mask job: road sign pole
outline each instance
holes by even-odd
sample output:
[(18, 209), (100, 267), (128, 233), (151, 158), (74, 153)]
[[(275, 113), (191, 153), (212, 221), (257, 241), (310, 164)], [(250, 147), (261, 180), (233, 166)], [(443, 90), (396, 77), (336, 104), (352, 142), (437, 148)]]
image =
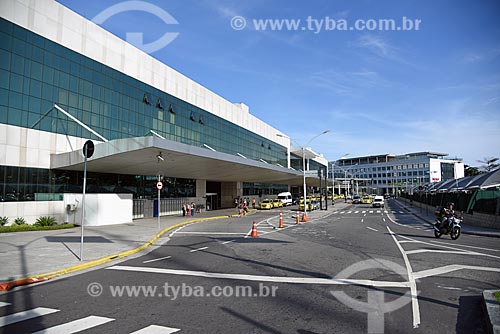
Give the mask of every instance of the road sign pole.
[[(161, 205), (160, 196), (161, 188), (157, 186), (158, 192), (158, 230), (162, 229), (161, 228), (160, 221), (160, 209)], [(161, 182), (160, 175), (158, 175), (158, 182)]]
[(82, 205), (82, 212), (81, 229), (81, 233), (80, 256), (80, 261), (83, 261), (84, 253), (84, 234), (85, 212), (85, 202), (86, 186), (87, 164), (87, 159), (93, 155), (95, 149), (94, 144), (91, 140), (87, 140), (84, 145), (83, 149), (84, 159), (84, 173), (83, 182)]
[(84, 243), (84, 233), (85, 211), (85, 203), (86, 185), (87, 163), (87, 146), (84, 146), (84, 169), (83, 184), (82, 205), (82, 212), (81, 229), (81, 233), (80, 254), (80, 261), (83, 261)]

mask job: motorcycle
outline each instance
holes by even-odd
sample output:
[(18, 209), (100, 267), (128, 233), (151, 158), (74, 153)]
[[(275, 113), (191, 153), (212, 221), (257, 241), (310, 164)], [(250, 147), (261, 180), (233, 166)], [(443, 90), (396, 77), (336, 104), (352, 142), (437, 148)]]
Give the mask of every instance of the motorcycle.
[(458, 239), (461, 233), (461, 228), (460, 224), (463, 222), (463, 218), (456, 215), (452, 216), (447, 218), (441, 219), (437, 218), (434, 227), (434, 234), (436, 238), (440, 238), (442, 234), (443, 235), (447, 235), (449, 234), (452, 240)]

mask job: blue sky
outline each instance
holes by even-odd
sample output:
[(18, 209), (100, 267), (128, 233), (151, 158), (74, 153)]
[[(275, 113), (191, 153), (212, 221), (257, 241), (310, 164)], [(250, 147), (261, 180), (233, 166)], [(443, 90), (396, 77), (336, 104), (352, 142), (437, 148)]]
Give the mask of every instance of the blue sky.
[[(352, 156), (389, 153), (400, 154), (421, 151), (437, 151), (463, 158), (465, 163), (474, 166), (482, 165), (476, 161), (491, 156), (500, 157), (500, 0), (477, 0), (397, 1), (375, 0), (338, 1), (324, 0), (298, 1), (243, 0), (237, 1), (215, 0), (147, 0), (174, 17), (178, 24), (168, 24), (148, 12), (131, 11), (118, 14), (101, 23), (105, 29), (124, 39), (127, 32), (144, 32), (144, 43), (153, 42), (167, 32), (179, 32), (173, 41), (151, 55), (230, 101), (247, 103), (252, 114), (287, 134), (299, 144), (304, 145), (317, 134), (328, 128), (332, 132), (314, 140), (310, 146), (333, 161), (348, 152)], [(398, 25), (403, 17), (420, 21), (419, 30), (402, 31), (334, 30), (309, 30), (307, 24), (308, 17), (319, 23), (328, 17), (338, 24), (343, 20), (351, 27), (356, 20), (394, 19)], [(124, 1), (60, 0), (62, 4), (90, 19), (112, 5)], [(252, 24), (259, 19), (301, 20), (299, 29), (259, 30)], [(247, 24), (243, 30), (234, 30), (230, 22), (235, 15), (243, 17)]]

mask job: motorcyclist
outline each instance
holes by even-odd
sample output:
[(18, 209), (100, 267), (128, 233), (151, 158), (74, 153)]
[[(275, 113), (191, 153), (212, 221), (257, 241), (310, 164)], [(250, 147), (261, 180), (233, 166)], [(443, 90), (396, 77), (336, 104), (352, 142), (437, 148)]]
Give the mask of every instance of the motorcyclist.
[(450, 223), (451, 218), (454, 217), (455, 213), (454, 208), (454, 203), (450, 202), (448, 202), (445, 207), (442, 208), (440, 213), (442, 218), (441, 224), (442, 222), (443, 226), (443, 227), (448, 228)]

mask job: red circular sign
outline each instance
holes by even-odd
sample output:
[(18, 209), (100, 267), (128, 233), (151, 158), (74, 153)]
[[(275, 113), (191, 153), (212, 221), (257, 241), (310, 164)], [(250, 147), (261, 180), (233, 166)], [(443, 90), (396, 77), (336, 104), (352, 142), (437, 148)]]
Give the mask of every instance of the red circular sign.
[(157, 189), (160, 190), (163, 188), (163, 183), (160, 181), (159, 180), (156, 184)]

